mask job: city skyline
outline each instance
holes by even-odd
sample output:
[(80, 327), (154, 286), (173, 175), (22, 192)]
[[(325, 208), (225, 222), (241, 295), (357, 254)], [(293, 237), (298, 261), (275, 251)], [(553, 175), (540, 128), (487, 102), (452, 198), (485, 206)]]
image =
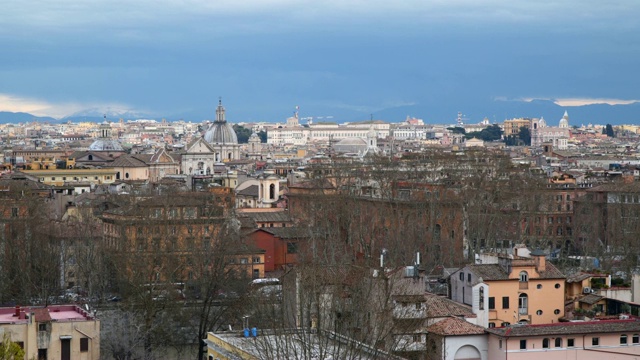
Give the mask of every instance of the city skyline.
[[(490, 114), (484, 109), (495, 103), (547, 100), (564, 107), (594, 103), (625, 104), (639, 100), (633, 85), (640, 80), (633, 67), (640, 59), (637, 17), (640, 5), (630, 1), (617, 1), (605, 5), (595, 1), (569, 2), (508, 2), (490, 1), (479, 4), (473, 1), (433, 2), (406, 1), (399, 3), (376, 1), (341, 2), (278, 1), (216, 2), (141, 1), (136, 3), (59, 1), (54, 3), (8, 1), (0, 18), (0, 45), (8, 55), (0, 60), (0, 111), (22, 111), (43, 116), (63, 117), (88, 109), (126, 111), (148, 115), (211, 118), (216, 98), (222, 96), (235, 121), (282, 121), (297, 104), (309, 114), (367, 118), (364, 114), (381, 114), (393, 108), (426, 109), (412, 115), (432, 120), (453, 120), (457, 111), (472, 109), (467, 115), (477, 122), (484, 116), (504, 117), (504, 113)], [(449, 119), (441, 119), (442, 114), (451, 114)]]

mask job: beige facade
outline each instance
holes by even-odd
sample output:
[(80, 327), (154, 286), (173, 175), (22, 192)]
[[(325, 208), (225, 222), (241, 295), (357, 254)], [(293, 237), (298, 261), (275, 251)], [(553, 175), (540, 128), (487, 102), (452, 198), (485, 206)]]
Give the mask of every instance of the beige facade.
[(116, 173), (115, 169), (56, 169), (52, 170), (23, 170), (22, 172), (37, 179), (38, 181), (47, 185), (62, 186), (66, 184), (80, 183), (103, 184), (108, 184), (115, 181)]
[(559, 323), (544, 325), (489, 329), (488, 354), (489, 359), (530, 360), (543, 359), (547, 360), (560, 359), (584, 360), (597, 359), (634, 359), (640, 356), (640, 322), (636, 319), (628, 319), (624, 320), (606, 320), (590, 322)]
[(9, 334), (11, 339), (25, 350), (26, 359), (100, 360), (100, 321), (84, 310), (74, 305), (51, 305), (46, 308), (0, 308), (0, 335)]

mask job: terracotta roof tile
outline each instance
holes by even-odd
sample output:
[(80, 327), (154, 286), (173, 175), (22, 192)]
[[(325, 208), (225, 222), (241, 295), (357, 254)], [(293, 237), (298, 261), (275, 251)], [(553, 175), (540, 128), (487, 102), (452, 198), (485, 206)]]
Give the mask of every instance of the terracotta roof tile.
[(485, 330), (483, 327), (469, 323), (463, 319), (454, 317), (451, 317), (436, 323), (428, 327), (427, 330), (430, 333), (434, 334), (447, 336), (466, 335), (477, 335), (484, 334)]

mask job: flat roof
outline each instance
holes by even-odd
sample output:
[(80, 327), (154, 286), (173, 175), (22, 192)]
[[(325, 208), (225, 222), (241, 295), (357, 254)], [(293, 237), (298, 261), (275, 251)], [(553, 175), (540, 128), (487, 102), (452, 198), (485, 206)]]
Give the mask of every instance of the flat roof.
[(53, 321), (57, 322), (74, 321), (90, 321), (97, 320), (90, 313), (75, 305), (50, 305), (46, 308), (40, 307), (10, 307), (0, 308), (0, 324), (18, 324), (27, 323), (29, 320), (24, 315), (20, 316), (15, 316), (16, 310), (18, 310), (22, 313), (26, 314), (35, 313), (35, 321)]

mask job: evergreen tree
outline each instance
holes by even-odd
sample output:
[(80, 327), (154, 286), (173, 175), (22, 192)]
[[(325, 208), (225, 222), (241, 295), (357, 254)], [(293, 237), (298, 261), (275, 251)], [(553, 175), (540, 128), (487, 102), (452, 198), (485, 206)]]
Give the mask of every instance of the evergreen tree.
[(605, 130), (605, 134), (609, 137), (615, 137), (615, 134), (611, 124), (607, 124)]

